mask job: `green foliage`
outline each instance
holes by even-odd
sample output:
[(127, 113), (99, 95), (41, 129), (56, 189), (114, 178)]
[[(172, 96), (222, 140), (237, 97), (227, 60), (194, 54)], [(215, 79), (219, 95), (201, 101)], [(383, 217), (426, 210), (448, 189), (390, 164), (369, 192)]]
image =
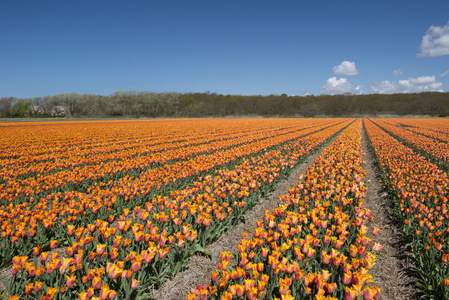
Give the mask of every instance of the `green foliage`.
[(4, 98), (0, 98), (0, 117), (9, 117), (10, 115), (11, 104), (14, 102), (15, 98), (13, 97), (2, 97)]
[(25, 117), (29, 115), (29, 111), (31, 106), (31, 102), (28, 102), (23, 100), (19, 100), (15, 102), (14, 102), (10, 110), (10, 115), (13, 117)]
[(350, 95), (288, 96), (287, 94), (262, 96), (258, 95), (226, 95), (206, 92), (202, 93), (187, 93), (183, 94), (175, 92), (157, 93), (145, 91), (117, 91), (107, 96), (89, 94), (67, 93), (41, 97), (18, 99), (12, 98), (0, 98), (0, 116), (22, 117), (27, 116), (27, 108), (23, 105), (41, 105), (47, 113), (55, 106), (64, 106), (67, 110), (67, 115), (75, 117), (127, 117), (131, 118), (176, 117), (238, 116), (301, 116), (305, 117), (324, 116), (353, 116), (368, 115), (372, 116), (381, 115), (427, 115), (445, 117), (449, 109), (449, 93), (430, 92), (414, 94), (392, 94)]

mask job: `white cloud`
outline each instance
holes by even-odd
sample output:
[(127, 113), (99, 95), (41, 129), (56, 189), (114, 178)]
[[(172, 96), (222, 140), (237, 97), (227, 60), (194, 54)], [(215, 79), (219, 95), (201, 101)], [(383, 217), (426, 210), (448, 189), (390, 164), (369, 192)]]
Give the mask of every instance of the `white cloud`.
[(398, 92), (397, 91), (397, 84), (394, 83), (387, 80), (383, 81), (377, 81), (370, 84), (371, 89), (373, 93), (385, 94)]
[(449, 55), (449, 21), (445, 26), (441, 27), (437, 26), (430, 26), (426, 33), (423, 37), (420, 47), (421, 52), (416, 56), (421, 57), (431, 57), (445, 55)]
[(405, 80), (400, 80), (397, 82), (383, 81), (379, 81), (371, 83), (370, 86), (373, 93), (387, 94), (394, 93), (415, 93), (433, 91), (443, 92), (442, 86), (442, 82), (436, 80), (435, 76), (422, 76), (415, 78), (409, 78)]
[(402, 68), (398, 68), (398, 69), (392, 71), (392, 74), (396, 76), (403, 75), (403, 70)]
[(360, 86), (355, 87), (349, 82), (348, 82), (346, 78), (342, 78), (338, 79), (335, 76), (328, 79), (322, 89), (322, 93), (325, 94), (331, 94), (329, 95), (340, 94), (348, 93), (357, 94), (361, 94), (362, 92), (362, 86), (358, 85)]
[(340, 65), (336, 66), (333, 67), (333, 71), (334, 75), (358, 75), (359, 73), (357, 69), (356, 70), (355, 62), (343, 61)]
[(363, 86), (361, 85), (357, 85), (359, 86), (355, 87), (355, 94), (363, 94), (363, 89), (362, 91)]
[(445, 75), (449, 75), (449, 70), (447, 70), (441, 74), (439, 75), (442, 77), (447, 76)]

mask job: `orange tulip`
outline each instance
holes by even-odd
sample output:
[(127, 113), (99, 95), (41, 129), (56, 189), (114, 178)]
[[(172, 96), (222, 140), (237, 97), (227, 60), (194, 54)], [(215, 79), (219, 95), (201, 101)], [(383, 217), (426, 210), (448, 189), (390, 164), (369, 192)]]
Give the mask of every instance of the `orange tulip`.
[(101, 256), (104, 252), (106, 247), (106, 244), (97, 244), (96, 247), (96, 254)]
[(114, 290), (109, 290), (109, 294), (108, 297), (109, 299), (113, 299), (117, 294), (118, 293)]
[(65, 272), (70, 266), (70, 265), (74, 263), (74, 259), (72, 258), (63, 258), (62, 263), (59, 269), (59, 270), (61, 274), (65, 273)]
[(94, 293), (94, 289), (93, 287), (89, 287), (87, 291), (87, 297), (90, 298), (92, 297)]
[(99, 298), (101, 299), (105, 299), (109, 296), (110, 292), (110, 289), (108, 285), (106, 284), (102, 286), (100, 291)]
[(375, 243), (372, 249), (373, 251), (378, 252), (382, 249), (383, 249), (384, 245), (380, 245), (379, 243)]
[(121, 277), (123, 278), (127, 278), (127, 279), (131, 278), (131, 277), (133, 273), (131, 270), (124, 270), (122, 273)]
[(75, 232), (76, 227), (73, 225), (68, 225), (67, 230), (67, 234), (70, 236), (74, 234)]
[(42, 252), (39, 257), (39, 262), (45, 262), (47, 260), (49, 253), (47, 252)]
[(26, 295), (30, 295), (33, 291), (34, 287), (34, 285), (32, 282), (25, 285), (25, 293)]
[(37, 293), (42, 290), (43, 286), (43, 282), (37, 281), (34, 284), (34, 291)]
[(170, 247), (168, 247), (164, 249), (159, 249), (158, 251), (158, 255), (160, 259), (163, 259), (168, 253), (170, 249)]
[(352, 288), (350, 288), (346, 286), (345, 289), (345, 299), (348, 300), (352, 300), (357, 299), (358, 295), (357, 294), (357, 290)]
[(56, 266), (54, 262), (52, 261), (48, 263), (47, 262), (46, 269), (47, 273), (50, 274), (55, 270)]
[(140, 281), (136, 280), (137, 279), (132, 279), (131, 288), (133, 289), (137, 288), (138, 284), (139, 286)]
[(78, 296), (79, 300), (87, 300), (90, 298), (87, 296), (87, 292), (81, 292)]
[(13, 264), (12, 269), (12, 275), (16, 275), (20, 270), (21, 269), (21, 265), (19, 264)]
[(100, 289), (101, 285), (101, 278), (96, 276), (92, 279), (92, 287), (95, 289)]
[(243, 297), (245, 291), (245, 287), (242, 285), (236, 285), (236, 295), (239, 297)]
[(41, 245), (37, 245), (39, 246), (33, 247), (33, 255), (35, 256), (39, 256), (40, 252)]
[(56, 240), (51, 240), (50, 243), (50, 247), (51, 249), (55, 249), (58, 245), (58, 241)]
[(67, 288), (72, 288), (74, 285), (76, 281), (76, 277), (75, 275), (71, 276), (66, 275), (66, 282)]
[(47, 294), (45, 295), (45, 299), (48, 300), (52, 300), (58, 291), (57, 289), (52, 287), (48, 287), (47, 290)]
[(371, 286), (367, 287), (366, 287), (363, 293), (363, 296), (364, 300), (366, 300), (377, 299), (379, 296), (380, 288)]

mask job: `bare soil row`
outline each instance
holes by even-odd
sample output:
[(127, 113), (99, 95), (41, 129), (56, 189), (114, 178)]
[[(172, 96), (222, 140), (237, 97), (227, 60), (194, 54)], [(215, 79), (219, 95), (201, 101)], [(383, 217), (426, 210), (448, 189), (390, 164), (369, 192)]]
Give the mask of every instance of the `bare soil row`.
[(411, 274), (413, 271), (413, 264), (409, 254), (404, 251), (401, 234), (399, 228), (392, 215), (389, 196), (385, 190), (381, 179), (373, 156), (368, 147), (369, 142), (365, 132), (363, 135), (364, 168), (367, 173), (364, 180), (367, 188), (365, 198), (365, 206), (372, 211), (372, 215), (375, 219), (368, 225), (372, 228), (375, 226), (381, 230), (377, 236), (373, 237), (373, 241), (385, 245), (381, 252), (376, 255), (376, 264), (370, 272), (377, 286), (381, 287), (380, 299), (408, 300), (419, 299), (415, 282), (416, 281)]

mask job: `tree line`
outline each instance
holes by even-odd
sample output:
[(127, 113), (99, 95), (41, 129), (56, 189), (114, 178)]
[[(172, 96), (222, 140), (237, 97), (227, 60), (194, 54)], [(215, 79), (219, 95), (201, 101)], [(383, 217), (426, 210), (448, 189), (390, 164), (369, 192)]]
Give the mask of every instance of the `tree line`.
[(297, 116), (309, 117), (322, 116), (332, 116), (381, 115), (385, 114), (402, 115), (427, 115), (445, 117), (449, 115), (449, 93), (429, 92), (410, 94), (324, 95), (290, 96), (285, 94), (279, 95), (226, 95), (206, 92), (202, 93), (180, 93), (176, 92), (158, 93), (143, 91), (118, 91), (106, 96), (90, 94), (66, 93), (41, 97), (27, 98), (4, 97), (0, 99), (0, 117), (48, 117), (53, 107), (64, 107), (64, 116), (77, 117), (98, 117), (102, 118), (115, 117), (145, 118), (162, 117), (209, 117), (232, 116), (261, 116), (265, 117), (276, 116), (284, 117)]

